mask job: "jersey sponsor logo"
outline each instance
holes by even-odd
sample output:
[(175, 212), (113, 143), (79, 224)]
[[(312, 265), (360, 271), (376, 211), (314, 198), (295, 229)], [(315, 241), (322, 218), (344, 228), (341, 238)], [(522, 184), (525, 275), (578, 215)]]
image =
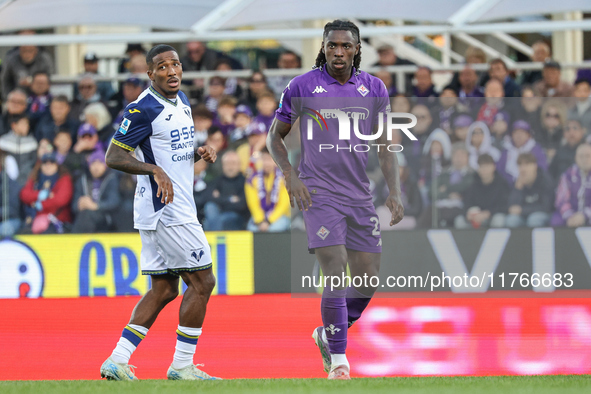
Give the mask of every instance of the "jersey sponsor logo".
[(331, 324), (327, 327), (325, 327), (325, 330), (331, 333), (331, 335), (335, 335), (337, 332), (341, 331), (341, 329), (337, 327), (336, 327), (332, 324)]
[(320, 86), (316, 86), (316, 88), (311, 92), (314, 94), (322, 93), (326, 93), (327, 91), (324, 87)]
[(141, 111), (137, 109), (130, 109), (129, 112), (130, 114), (137, 113), (141, 113)]
[(321, 226), (319, 230), (317, 231), (316, 235), (320, 237), (323, 240), (325, 240), (330, 233), (330, 232), (326, 227), (322, 226)]
[(177, 154), (173, 154), (171, 158), (173, 162), (179, 162), (193, 160), (194, 156), (194, 152), (188, 152), (186, 153), (181, 155)]
[(167, 121), (169, 121), (171, 118), (173, 114), (169, 114), (167, 118), (164, 119)]
[(131, 123), (131, 122), (129, 119), (125, 118), (123, 118), (122, 122), (118, 131), (122, 134), (125, 135), (127, 132)]
[(370, 92), (362, 83), (357, 89), (357, 90), (363, 97), (367, 96)]

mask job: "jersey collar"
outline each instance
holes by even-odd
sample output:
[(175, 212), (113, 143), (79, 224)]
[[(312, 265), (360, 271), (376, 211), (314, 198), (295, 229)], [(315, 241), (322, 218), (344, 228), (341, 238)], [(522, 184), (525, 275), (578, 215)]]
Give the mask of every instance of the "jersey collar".
[(153, 94), (157, 97), (166, 102), (176, 107), (179, 99), (177, 94), (177, 101), (175, 102), (167, 98), (162, 95), (151, 86), (149, 88), (152, 93)]
[[(322, 69), (322, 74), (324, 78), (329, 85), (331, 84), (335, 84), (335, 83), (340, 85), (340, 82), (339, 82), (329, 74), (328, 73), (325, 65)], [(352, 69), (352, 75), (348, 81), (347, 82), (347, 83), (356, 84), (357, 81), (356, 70), (354, 66)]]

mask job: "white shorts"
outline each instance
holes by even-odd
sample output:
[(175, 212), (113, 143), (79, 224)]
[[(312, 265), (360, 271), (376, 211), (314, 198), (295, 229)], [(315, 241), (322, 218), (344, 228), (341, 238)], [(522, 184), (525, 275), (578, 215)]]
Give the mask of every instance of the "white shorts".
[(166, 227), (160, 220), (155, 230), (139, 230), (142, 243), (140, 262), (143, 275), (155, 275), (170, 274), (178, 276), (180, 272), (189, 272), (208, 269), (212, 266), (211, 250), (201, 225), (197, 223), (190, 223)]

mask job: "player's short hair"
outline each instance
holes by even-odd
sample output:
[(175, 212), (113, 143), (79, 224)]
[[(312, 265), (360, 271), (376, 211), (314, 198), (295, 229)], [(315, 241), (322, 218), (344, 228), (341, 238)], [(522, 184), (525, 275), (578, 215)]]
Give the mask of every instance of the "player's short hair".
[(519, 155), (517, 161), (518, 165), (532, 163), (537, 163), (536, 157), (533, 154), (529, 153), (523, 153)]
[(176, 53), (178, 53), (176, 49), (173, 47), (169, 45), (164, 44), (160, 44), (151, 48), (146, 55), (146, 62), (148, 66), (151, 70), (154, 64), (153, 62), (153, 58), (158, 55), (165, 52), (172, 51)]
[(480, 166), (486, 164), (491, 164), (495, 165), (495, 161), (494, 160), (489, 154), (483, 154), (478, 157), (477, 164)]

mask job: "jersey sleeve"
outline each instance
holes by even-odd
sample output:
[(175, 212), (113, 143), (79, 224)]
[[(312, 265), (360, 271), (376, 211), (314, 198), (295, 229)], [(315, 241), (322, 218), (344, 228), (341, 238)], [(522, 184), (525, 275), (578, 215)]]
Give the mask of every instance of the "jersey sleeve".
[(294, 78), (289, 82), (284, 90), (283, 90), (275, 116), (277, 119), (285, 123), (292, 124), (299, 116), (297, 109), (293, 108), (292, 97), (297, 97), (297, 84)]
[(139, 145), (152, 134), (152, 128), (149, 119), (145, 110), (134, 105), (130, 105), (125, 109), (123, 119), (118, 129), (114, 135), (112, 141), (112, 143), (129, 151), (133, 151)]

